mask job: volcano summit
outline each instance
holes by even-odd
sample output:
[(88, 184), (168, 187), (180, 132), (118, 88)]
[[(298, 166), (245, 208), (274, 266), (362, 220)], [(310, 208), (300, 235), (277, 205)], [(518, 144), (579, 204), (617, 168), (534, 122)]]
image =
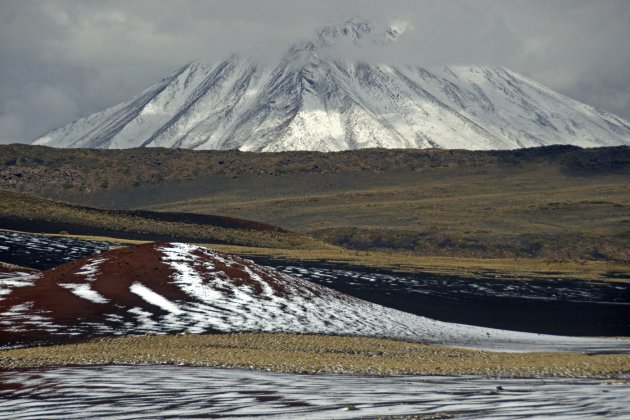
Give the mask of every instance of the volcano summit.
[(243, 57), (233, 56), (222, 62), (211, 64), (196, 62), (189, 63), (128, 101), (78, 120), (35, 139), (34, 144), (70, 148), (108, 148), (158, 147), (200, 149), (237, 149), (245, 151), (287, 151), (291, 150), (334, 151), (375, 147), (392, 148), (435, 148), (479, 150), (524, 148), (558, 144), (592, 147), (630, 144), (630, 122), (557, 93), (515, 72), (502, 67), (463, 66), (423, 67), (371, 63), (342, 59), (330, 52), (337, 44), (353, 50), (376, 44), (380, 48), (396, 48), (396, 41), (404, 34), (405, 24), (398, 23), (380, 31), (364, 20), (355, 18), (340, 25), (323, 27), (313, 40), (294, 45), (276, 65), (265, 65)]

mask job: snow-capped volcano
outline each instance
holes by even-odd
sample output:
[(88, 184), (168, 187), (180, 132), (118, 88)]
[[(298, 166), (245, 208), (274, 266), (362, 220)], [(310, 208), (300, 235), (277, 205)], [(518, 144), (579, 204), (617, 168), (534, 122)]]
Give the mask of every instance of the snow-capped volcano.
[(377, 64), (337, 59), (327, 51), (337, 44), (359, 49), (366, 45), (377, 45), (381, 48), (396, 48), (396, 40), (405, 34), (405, 22), (397, 22), (380, 31), (366, 21), (356, 18), (340, 25), (323, 27), (313, 40), (294, 45), (275, 66), (265, 65), (237, 55), (215, 64), (189, 63), (128, 101), (76, 121), (36, 139), (34, 144), (58, 147), (116, 148), (153, 147), (204, 149), (238, 149), (246, 151), (277, 151), (300, 150), (332, 151), (373, 147), (396, 148), (416, 148), (507, 149), (563, 144), (591, 147), (630, 144), (630, 122), (571, 99), (504, 67), (460, 66), (426, 67)]

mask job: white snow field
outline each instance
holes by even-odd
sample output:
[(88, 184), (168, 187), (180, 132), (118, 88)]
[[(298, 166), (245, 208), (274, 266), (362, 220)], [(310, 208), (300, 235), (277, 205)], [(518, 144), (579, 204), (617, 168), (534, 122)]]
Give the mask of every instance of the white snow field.
[(252, 371), (173, 366), (105, 366), (88, 368), (71, 367), (0, 372), (0, 383), (9, 385), (0, 390), (0, 417), (16, 419), (46, 418), (51, 419), (104, 418), (128, 419), (209, 418), (320, 419), (379, 418), (386, 416), (431, 416), (439, 413), (448, 414), (448, 418), (512, 419), (517, 418), (606, 419), (626, 419), (630, 417), (630, 383), (622, 381), (547, 378), (533, 379), (500, 379), (473, 377), (431, 377), (409, 376), (387, 377), (282, 374)]

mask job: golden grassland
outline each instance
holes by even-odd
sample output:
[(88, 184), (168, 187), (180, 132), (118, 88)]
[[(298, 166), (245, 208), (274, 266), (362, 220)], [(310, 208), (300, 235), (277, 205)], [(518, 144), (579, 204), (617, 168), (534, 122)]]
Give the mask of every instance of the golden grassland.
[(310, 176), (313, 186), (304, 181), (303, 188), (295, 189), (300, 180), (287, 177), (276, 180), (266, 188), (260, 188), (260, 179), (237, 180), (223, 190), (174, 201), (167, 198), (144, 208), (162, 211), (178, 211), (215, 214), (225, 214), (262, 221), (310, 235), (327, 242), (359, 250), (392, 249), (422, 255), (494, 258), (527, 257), (566, 259), (602, 259), (630, 261), (630, 187), (627, 174), (606, 174), (589, 177), (577, 177), (552, 166), (545, 165), (509, 169), (493, 167), (473, 170), (441, 168), (419, 173), (389, 173), (377, 175), (338, 174), (326, 182), (318, 182), (315, 175)]
[[(553, 261), (531, 258), (498, 258), (494, 259), (480, 258), (444, 257), (421, 256), (392, 252), (357, 251), (332, 246), (328, 249), (294, 249), (254, 247), (207, 243), (203, 242), (196, 245), (246, 257), (262, 257), (290, 263), (299, 261), (347, 264), (353, 266), (390, 270), (400, 272), (421, 272), (427, 274), (453, 276), (474, 279), (478, 278), (515, 279), (529, 280), (536, 279), (551, 279), (561, 281), (565, 279), (575, 279), (587, 281), (630, 282), (630, 264), (607, 261), (586, 261), (582, 260), (564, 261)], [(141, 244), (150, 241), (133, 240), (103, 236), (60, 234), (47, 234), (43, 236), (56, 236), (116, 243), (122, 246)]]
[[(176, 150), (154, 148), (121, 150), (57, 149), (23, 145), (0, 146), (0, 188), (34, 193), (75, 203), (104, 207), (139, 208), (232, 216), (268, 223), (315, 237), (323, 241), (358, 250), (400, 250), (417, 255), (492, 258), (594, 259), (630, 262), (630, 147), (583, 149), (565, 146), (505, 151), (424, 150), (395, 150), (371, 149), (331, 153), (303, 152), (265, 153)], [(253, 244), (249, 245), (268, 246), (266, 241)]]
[(13, 264), (1, 261), (0, 262), (0, 272), (5, 271), (32, 271), (32, 269), (18, 265)]
[(630, 204), (630, 187), (627, 183), (627, 174), (608, 174), (592, 177), (577, 177), (566, 174), (558, 168), (544, 166), (509, 169), (495, 168), (474, 170), (440, 168), (418, 173), (397, 172), (375, 175), (335, 174), (326, 185), (316, 185), (317, 175), (308, 175), (314, 185), (300, 184), (298, 189), (293, 188), (301, 179), (290, 180), (284, 177), (276, 177), (268, 188), (256, 190), (258, 183), (267, 181), (262, 177), (236, 180), (222, 191), (177, 201), (160, 200), (159, 204), (148, 206), (159, 210), (238, 215), (292, 229), (315, 230), (344, 226), (353, 226), (365, 228), (418, 229), (437, 229), (442, 231), (511, 233), (515, 231), (534, 232), (543, 228), (552, 233), (561, 233), (573, 226), (589, 227), (591, 233), (607, 233), (615, 225), (629, 216), (627, 208)]
[(38, 223), (43, 225), (55, 223), (60, 223), (131, 234), (142, 234), (157, 235), (163, 237), (176, 237), (195, 238), (215, 242), (249, 245), (264, 247), (307, 248), (326, 248), (332, 246), (312, 238), (291, 232), (285, 232), (273, 230), (255, 230), (215, 226), (208, 224), (164, 221), (117, 211), (77, 206), (54, 201), (30, 195), (0, 190), (0, 217), (11, 218), (17, 218), (28, 221), (34, 225)]
[(73, 238), (88, 241), (111, 242), (109, 243), (120, 244), (119, 247), (129, 246), (142, 244), (152, 242), (147, 240), (137, 240), (122, 238), (117, 238), (109, 236), (91, 235), (86, 235), (66, 233), (36, 233), (10, 229), (0, 229), (0, 231), (8, 232), (21, 233), (38, 236), (49, 237), (56, 237)]
[(145, 336), (131, 336), (94, 339), (83, 343), (4, 350), (0, 351), (0, 368), (35, 367), (43, 366), (142, 363), (247, 368), (296, 373), (346, 373), (380, 375), (414, 374), (429, 375), (480, 375), (510, 377), (560, 376), (565, 377), (612, 377), (630, 370), (630, 355), (587, 355), (575, 353), (511, 353), (480, 351), (371, 338), (290, 334), (280, 333), (238, 333), (232, 334)]
[(199, 244), (224, 252), (253, 257), (259, 256), (288, 261), (305, 261), (337, 263), (407, 272), (420, 272), (428, 274), (445, 275), (474, 279), (480, 277), (502, 279), (521, 279), (525, 280), (538, 279), (573, 279), (603, 281), (630, 282), (630, 264), (607, 261), (574, 260), (570, 261), (554, 261), (532, 258), (474, 258), (421, 256), (391, 252), (356, 251), (340, 248), (332, 250), (314, 249), (310, 250), (270, 249), (213, 244)]

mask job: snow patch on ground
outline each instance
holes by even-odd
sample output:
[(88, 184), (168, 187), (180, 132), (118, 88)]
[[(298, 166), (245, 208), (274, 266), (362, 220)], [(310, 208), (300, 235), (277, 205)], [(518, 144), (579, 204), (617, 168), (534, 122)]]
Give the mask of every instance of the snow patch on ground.
[[(443, 322), (410, 314), (360, 300), (262, 266), (258, 266), (251, 262), (219, 254), (211, 250), (188, 244), (173, 243), (161, 248), (165, 260), (175, 272), (174, 282), (186, 293), (197, 302), (194, 306), (181, 307), (187, 312), (181, 317), (183, 329), (194, 325), (196, 331), (207, 329), (223, 331), (261, 331), (336, 334), (384, 337), (413, 341), (501, 351), (595, 351), (604, 349), (630, 352), (630, 345), (622, 340), (567, 337), (525, 333)], [(248, 273), (252, 281), (261, 284), (262, 294), (256, 295), (250, 286), (238, 286), (223, 273), (202, 273), (196, 268), (209, 258), (229, 267), (247, 267), (244, 271)], [(284, 287), (284, 293), (275, 292), (263, 278), (268, 276), (273, 278)]]
[(136, 282), (130, 286), (130, 291), (139, 296), (147, 302), (160, 308), (168, 312), (175, 314), (179, 314), (184, 313), (178, 306), (161, 295), (157, 293), (145, 286), (140, 283)]
[(103, 258), (96, 258), (80, 268), (80, 270), (75, 274), (79, 275), (84, 276), (87, 281), (93, 281), (96, 279), (96, 275), (98, 271), (99, 266), (107, 259)]
[(0, 273), (0, 300), (3, 300), (3, 297), (10, 294), (13, 289), (21, 287), (32, 286), (37, 277), (37, 274), (30, 273), (26, 272), (17, 271), (11, 272)]
[(104, 297), (100, 294), (91, 288), (89, 284), (85, 283), (60, 283), (59, 285), (69, 290), (78, 297), (88, 300), (92, 302), (101, 304), (105, 304), (110, 301)]
[(431, 417), (444, 412), (455, 418), (511, 419), (518, 418), (549, 418), (580, 419), (605, 418), (630, 419), (630, 386), (628, 382), (573, 378), (505, 379), (468, 376), (396, 376), (392, 377), (285, 374), (229, 369), (171, 366), (104, 366), (91, 368), (71, 367), (0, 372), (0, 383), (18, 385), (0, 390), (0, 418), (59, 418), (67, 419), (111, 417), (116, 418), (198, 418), (219, 417), (223, 418), (302, 419), (388, 418), (392, 416)]
[(116, 245), (108, 242), (92, 241), (66, 237), (52, 237), (44, 235), (7, 231), (0, 230), (0, 261), (6, 262), (22, 266), (43, 270), (54, 267), (62, 263), (71, 261), (110, 249)]

